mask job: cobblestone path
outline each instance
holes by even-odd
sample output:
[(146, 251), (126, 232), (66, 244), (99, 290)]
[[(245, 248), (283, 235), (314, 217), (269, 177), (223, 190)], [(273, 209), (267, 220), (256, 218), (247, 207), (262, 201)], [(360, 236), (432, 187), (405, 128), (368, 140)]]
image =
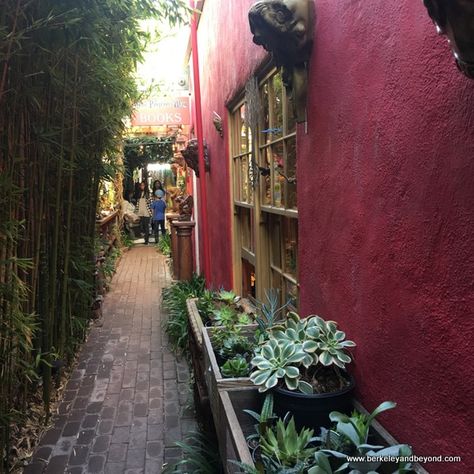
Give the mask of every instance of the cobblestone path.
[(25, 468), (24, 473), (72, 473), (125, 473), (129, 474), (160, 473), (163, 462), (174, 462), (181, 452), (173, 444), (195, 426), (188, 379), (189, 375), (186, 362), (177, 360), (167, 347), (166, 337), (163, 333), (160, 307), (161, 289), (169, 283), (170, 277), (164, 258), (152, 247), (137, 246), (124, 254), (103, 305), (103, 326), (93, 328), (79, 355), (78, 364), (69, 381), (53, 427), (45, 433), (30, 465)]

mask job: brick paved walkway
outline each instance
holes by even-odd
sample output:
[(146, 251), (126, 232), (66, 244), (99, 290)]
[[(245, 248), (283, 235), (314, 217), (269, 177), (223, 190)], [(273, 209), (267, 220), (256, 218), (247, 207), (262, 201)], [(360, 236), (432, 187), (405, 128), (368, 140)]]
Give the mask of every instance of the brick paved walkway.
[(31, 464), (23, 471), (28, 474), (47, 473), (125, 473), (129, 474), (160, 473), (163, 462), (173, 462), (181, 453), (174, 445), (188, 430), (195, 429), (189, 384), (189, 374), (185, 361), (178, 361), (168, 348), (161, 326), (162, 321), (160, 307), (161, 289), (169, 283), (169, 274), (165, 259), (152, 247), (138, 246), (124, 254), (103, 306), (103, 326), (93, 328), (79, 356), (78, 365), (67, 385), (66, 391), (53, 427), (43, 437)]

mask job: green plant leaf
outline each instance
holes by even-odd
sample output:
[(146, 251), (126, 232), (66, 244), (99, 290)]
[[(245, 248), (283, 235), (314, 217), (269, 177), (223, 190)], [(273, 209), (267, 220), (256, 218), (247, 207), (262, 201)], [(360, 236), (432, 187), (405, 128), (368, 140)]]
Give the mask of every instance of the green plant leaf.
[(314, 392), (313, 388), (309, 383), (300, 380), (298, 383), (298, 388), (302, 393), (309, 394), (313, 394)]

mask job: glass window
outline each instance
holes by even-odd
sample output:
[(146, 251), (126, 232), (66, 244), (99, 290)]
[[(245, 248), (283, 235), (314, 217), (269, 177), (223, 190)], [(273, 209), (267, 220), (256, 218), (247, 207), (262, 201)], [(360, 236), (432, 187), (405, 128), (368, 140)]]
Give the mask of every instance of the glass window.
[(231, 114), (232, 160), (233, 164), (234, 208), (236, 240), (239, 246), (235, 251), (235, 264), (240, 265), (237, 274), (242, 286), (242, 293), (263, 298), (265, 288), (272, 287), (279, 290), (282, 303), (288, 301), (292, 309), (298, 310), (298, 235), (297, 190), (296, 176), (297, 172), (296, 121), (283, 84), (281, 73), (274, 73), (259, 83), (261, 106), (259, 113), (258, 130), (251, 130), (246, 116), (247, 112), (245, 101), (237, 106)]

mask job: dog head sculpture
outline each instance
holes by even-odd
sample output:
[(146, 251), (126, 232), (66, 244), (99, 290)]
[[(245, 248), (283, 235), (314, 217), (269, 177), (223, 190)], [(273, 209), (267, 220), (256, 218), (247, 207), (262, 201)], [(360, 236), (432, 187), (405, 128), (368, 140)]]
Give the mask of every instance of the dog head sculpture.
[(313, 43), (314, 7), (314, 0), (259, 0), (249, 10), (249, 21), (254, 43), (263, 46), (265, 50), (270, 52), (277, 67), (282, 67), (284, 83), (292, 100), (295, 113), (298, 122), (305, 121), (305, 112), (307, 81), (307, 70), (306, 65), (310, 57)]
[(313, 40), (313, 25), (312, 16), (313, 2), (309, 0), (261, 0), (254, 4), (249, 12), (249, 21), (254, 43), (262, 46), (273, 55), (277, 66), (286, 66), (307, 62), (310, 56)]
[[(188, 141), (187, 146), (181, 153), (186, 163), (190, 168), (194, 170), (196, 177), (199, 177), (199, 153), (198, 140), (194, 138)], [(204, 140), (204, 151), (205, 171), (210, 171), (210, 166), (208, 148), (206, 143)]]
[(439, 33), (447, 36), (449, 42), (458, 67), (467, 77), (474, 79), (474, 0), (423, 0), (430, 16), (436, 25)]

